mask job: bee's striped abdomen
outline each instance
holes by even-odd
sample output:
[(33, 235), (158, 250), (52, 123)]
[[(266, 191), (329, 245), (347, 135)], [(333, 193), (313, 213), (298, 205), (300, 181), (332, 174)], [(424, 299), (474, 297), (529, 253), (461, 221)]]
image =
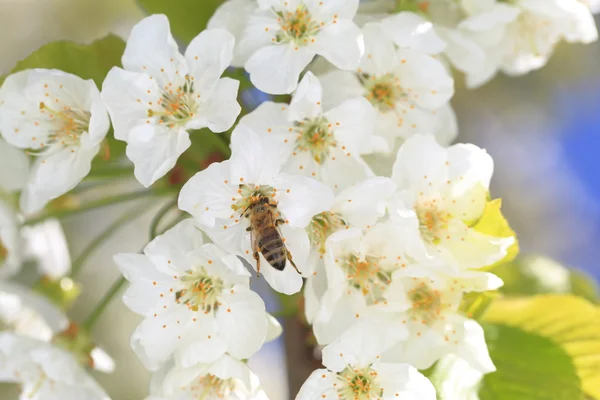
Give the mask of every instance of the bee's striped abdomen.
[(286, 265), (286, 248), (279, 232), (275, 227), (271, 227), (264, 230), (258, 242), (258, 246), (266, 261), (274, 268), (278, 270), (283, 270)]

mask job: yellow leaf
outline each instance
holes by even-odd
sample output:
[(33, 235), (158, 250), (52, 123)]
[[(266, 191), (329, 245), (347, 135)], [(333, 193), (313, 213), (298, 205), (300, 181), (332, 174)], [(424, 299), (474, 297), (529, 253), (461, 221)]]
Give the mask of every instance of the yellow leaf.
[(493, 265), (496, 265), (511, 261), (516, 257), (519, 252), (519, 245), (515, 233), (510, 227), (508, 222), (501, 212), (502, 199), (497, 199), (487, 202), (483, 214), (471, 227), (478, 232), (492, 236), (505, 238), (508, 237), (515, 237), (515, 243), (509, 248), (506, 257)]
[(534, 297), (520, 298), (506, 298), (493, 302), (482, 319), (487, 322), (506, 324), (547, 338), (559, 345), (571, 356), (585, 393), (595, 399), (600, 399), (600, 309), (586, 300), (570, 295), (539, 295)]

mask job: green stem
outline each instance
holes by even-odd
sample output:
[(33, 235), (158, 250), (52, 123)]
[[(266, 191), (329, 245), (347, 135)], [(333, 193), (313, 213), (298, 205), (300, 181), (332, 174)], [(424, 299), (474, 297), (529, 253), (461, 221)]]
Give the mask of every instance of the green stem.
[(85, 321), (82, 326), (89, 332), (99, 318), (115, 295), (117, 294), (126, 282), (125, 278), (122, 276), (117, 279), (105, 294), (100, 301), (92, 311), (88, 317)]
[(150, 240), (152, 240), (159, 235), (158, 226), (167, 213), (175, 206), (177, 205), (178, 198), (174, 198), (162, 207), (159, 210), (152, 220), (150, 227)]
[(108, 239), (118, 230), (129, 222), (134, 220), (146, 212), (146, 208), (138, 206), (134, 209), (127, 212), (118, 219), (95, 238), (89, 244), (75, 260), (72, 264), (71, 278), (75, 278), (78, 274), (84, 264), (97, 248), (103, 244)]
[(227, 133), (223, 132), (224, 133), (217, 133), (213, 135), (217, 137), (217, 139), (218, 140), (214, 141), (216, 145), (225, 157), (225, 158), (229, 158), (231, 154), (231, 152), (229, 138), (227, 137)]
[(129, 165), (111, 165), (113, 166), (108, 166), (92, 169), (86, 178), (86, 180), (90, 179), (100, 179), (111, 178), (116, 177), (129, 176), (133, 175), (133, 166)]
[(75, 209), (63, 209), (43, 213), (26, 220), (24, 225), (32, 225), (50, 218), (63, 218), (79, 214), (87, 211), (133, 200), (144, 197), (163, 196), (173, 193), (173, 188), (163, 188), (159, 189), (143, 190), (126, 194), (107, 197), (99, 200), (89, 202)]

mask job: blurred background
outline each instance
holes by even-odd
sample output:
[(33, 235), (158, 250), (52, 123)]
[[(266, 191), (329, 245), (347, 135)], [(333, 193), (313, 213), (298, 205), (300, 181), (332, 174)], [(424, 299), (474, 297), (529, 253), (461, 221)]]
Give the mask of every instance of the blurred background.
[[(487, 149), (495, 161), (495, 173), (492, 185), (492, 197), (502, 197), (504, 213), (519, 237), (522, 254), (538, 254), (548, 256), (566, 265), (585, 270), (599, 281), (600, 231), (600, 126), (600, 42), (590, 45), (561, 45), (546, 67), (541, 70), (520, 78), (497, 77), (493, 82), (476, 90), (466, 90), (457, 76), (457, 92), (453, 101), (460, 125), (459, 142), (471, 142)], [(56, 40), (71, 40), (86, 43), (112, 32), (126, 38), (130, 27), (145, 15), (133, 0), (0, 0), (0, 75), (7, 73), (17, 62), (45, 43)], [(94, 335), (116, 360), (118, 369), (110, 376), (96, 374), (97, 378), (115, 400), (143, 399), (147, 393), (148, 374), (129, 350), (128, 337), (140, 320), (118, 301), (114, 301), (94, 330)], [(113, 253), (138, 251), (148, 240), (148, 224), (159, 204), (148, 203), (148, 214), (122, 230), (91, 258), (81, 275), (84, 290), (71, 315), (76, 320), (82, 320), (119, 274), (111, 259)], [(295, 386), (313, 366), (309, 364), (296, 376), (287, 376), (286, 359), (299, 372), (308, 356), (300, 344), (305, 334), (296, 321), (286, 321), (287, 351), (284, 338), (266, 346), (251, 362), (272, 400), (286, 400), (288, 384)], [(93, 237), (111, 224), (105, 213), (118, 215), (127, 210), (127, 205), (89, 213), (63, 221), (72, 254), (77, 255)], [(278, 309), (277, 299), (265, 288), (260, 289), (271, 310)]]

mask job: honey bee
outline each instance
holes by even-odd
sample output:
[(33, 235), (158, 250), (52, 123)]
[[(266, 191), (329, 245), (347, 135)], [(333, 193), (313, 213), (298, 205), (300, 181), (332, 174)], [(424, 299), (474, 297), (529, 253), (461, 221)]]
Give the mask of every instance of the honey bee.
[(251, 245), (253, 253), (253, 257), (256, 261), (257, 265), (257, 273), (260, 277), (260, 258), (259, 253), (261, 253), (269, 264), (274, 268), (280, 271), (284, 271), (287, 259), (296, 271), (300, 274), (300, 272), (293, 261), (291, 254), (285, 245), (283, 237), (278, 227), (280, 224), (285, 223), (277, 210), (277, 203), (273, 203), (268, 197), (262, 196), (247, 207), (243, 215), (250, 220), (250, 226), (245, 229), (251, 233)]

